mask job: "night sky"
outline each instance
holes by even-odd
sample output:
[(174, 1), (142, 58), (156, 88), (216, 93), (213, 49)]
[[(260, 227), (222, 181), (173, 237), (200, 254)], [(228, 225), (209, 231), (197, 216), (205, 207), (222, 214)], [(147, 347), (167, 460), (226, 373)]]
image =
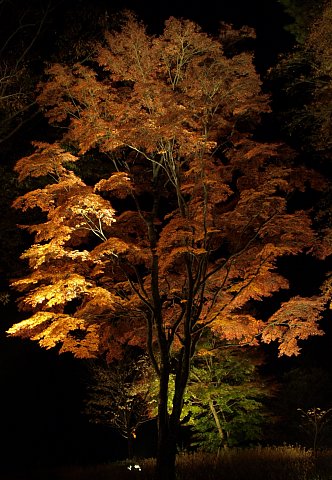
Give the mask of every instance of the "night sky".
[[(58, 356), (55, 352), (42, 350), (32, 342), (6, 338), (5, 330), (21, 317), (15, 306), (13, 293), (9, 305), (0, 307), (1, 322), (0, 335), (0, 418), (2, 445), (0, 452), (0, 479), (2, 470), (12, 470), (13, 466), (24, 471), (37, 466), (58, 465), (69, 463), (83, 464), (117, 459), (125, 456), (125, 442), (104, 428), (91, 425), (81, 413), (86, 373), (84, 363), (73, 359), (69, 354)], [(160, 31), (164, 20), (171, 16), (189, 18), (200, 24), (206, 32), (216, 33), (220, 21), (232, 23), (236, 26), (249, 25), (256, 28), (255, 63), (262, 76), (276, 62), (278, 55), (292, 47), (292, 38), (282, 27), (289, 20), (276, 0), (254, 0), (250, 1), (232, 0), (209, 0), (197, 2), (179, 1), (157, 2), (148, 8), (146, 2), (138, 0), (125, 1), (90, 1), (91, 8), (106, 8), (110, 14), (124, 7), (133, 8), (154, 33)], [(267, 352), (271, 358), (271, 369), (281, 374), (284, 369), (299, 365), (324, 366), (329, 359), (331, 348), (331, 335), (308, 342), (304, 347), (304, 357), (293, 361), (277, 360), (274, 351)], [(87, 6), (90, 2), (76, 2), (58, 1), (49, 21), (50, 31), (45, 34), (46, 41), (35, 48), (40, 48), (41, 63), (46, 52), (55, 48), (54, 41), (62, 35), (69, 21), (75, 23), (77, 17), (68, 17), (75, 9), (76, 3)], [(29, 125), (16, 136), (15, 143), (22, 151), (34, 137), (33, 126)], [(12, 273), (6, 271), (2, 273), (1, 288), (5, 289)], [(1, 162), (13, 161), (18, 154), (14, 151), (8, 157), (0, 151)], [(299, 264), (297, 268), (298, 275), (294, 274), (294, 282), (299, 282), (303, 276)], [(6, 24), (6, 18), (0, 18), (1, 23)], [(148, 455), (151, 451), (140, 451)], [(1, 252), (6, 258), (6, 251)]]

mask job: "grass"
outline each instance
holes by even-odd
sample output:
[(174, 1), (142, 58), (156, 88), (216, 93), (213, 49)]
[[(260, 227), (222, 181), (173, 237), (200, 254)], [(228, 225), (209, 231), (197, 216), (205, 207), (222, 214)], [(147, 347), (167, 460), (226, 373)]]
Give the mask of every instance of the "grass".
[[(259, 447), (248, 449), (231, 449), (223, 451), (218, 455), (201, 452), (190, 454), (179, 454), (177, 461), (177, 480), (332, 480), (332, 450), (321, 451), (314, 455), (312, 451), (297, 447), (282, 446), (284, 447)], [(4, 480), (134, 480), (158, 480), (154, 474), (154, 459), (137, 460), (142, 470), (134, 469), (129, 470), (127, 466), (136, 464), (128, 461), (112, 463), (95, 466), (57, 468), (52, 470), (26, 473), (21, 476), (0, 477)]]

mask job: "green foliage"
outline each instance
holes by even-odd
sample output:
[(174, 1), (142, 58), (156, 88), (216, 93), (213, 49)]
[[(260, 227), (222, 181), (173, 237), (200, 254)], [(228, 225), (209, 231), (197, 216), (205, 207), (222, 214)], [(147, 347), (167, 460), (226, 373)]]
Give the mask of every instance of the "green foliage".
[(262, 403), (249, 399), (242, 400), (237, 398), (236, 404), (228, 406), (228, 404), (223, 412), (220, 407), (220, 402), (216, 402), (216, 406), (219, 408), (220, 416), (224, 416), (221, 422), (227, 436), (226, 440), (220, 438), (220, 435), (216, 427), (215, 421), (210, 412), (210, 417), (207, 411), (202, 413), (194, 412), (195, 418), (195, 423), (193, 427), (194, 435), (192, 445), (197, 447), (206, 451), (217, 451), (222, 447), (229, 446), (231, 447), (240, 444), (246, 444), (256, 442), (262, 438), (262, 427), (263, 419), (259, 409), (262, 409)]
[(267, 412), (263, 402), (269, 394), (268, 388), (259, 377), (257, 369), (257, 358), (247, 352), (237, 349), (227, 349), (215, 350), (201, 350), (193, 365), (187, 390), (183, 412), (185, 419), (189, 418), (188, 422), (192, 427), (194, 434), (194, 440), (193, 444), (207, 451), (214, 451), (223, 446), (231, 446), (253, 442), (262, 438), (262, 428)]
[(295, 38), (297, 43), (304, 44), (308, 34), (310, 25), (322, 9), (324, 2), (323, 0), (277, 0), (282, 4), (285, 11), (292, 19), (292, 22), (285, 26), (285, 30), (291, 33)]
[[(247, 445), (263, 438), (263, 427), (267, 420), (271, 421), (272, 417), (264, 403), (267, 398), (273, 394), (275, 387), (270, 380), (264, 382), (258, 370), (261, 359), (258, 354), (239, 348), (221, 348), (209, 342), (198, 350), (198, 354), (193, 363), (186, 392), (184, 398), (181, 421), (182, 425), (190, 426), (193, 434), (191, 445), (205, 451), (216, 451), (222, 447), (230, 447), (240, 445)], [(157, 416), (159, 383), (157, 377), (151, 373), (150, 380), (150, 388), (148, 402), (151, 416)], [(172, 409), (172, 399), (175, 387), (175, 376), (171, 375), (169, 386), (168, 408), (169, 414)]]

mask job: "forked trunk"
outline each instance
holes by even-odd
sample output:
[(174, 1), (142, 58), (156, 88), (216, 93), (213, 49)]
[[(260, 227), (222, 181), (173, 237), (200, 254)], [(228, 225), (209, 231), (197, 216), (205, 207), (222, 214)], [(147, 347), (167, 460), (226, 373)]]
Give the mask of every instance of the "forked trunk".
[(158, 438), (157, 461), (157, 480), (175, 480), (176, 472), (175, 466), (176, 462), (177, 444), (177, 440), (180, 428), (180, 422), (183, 402), (183, 398), (188, 378), (189, 367), (187, 361), (184, 369), (182, 361), (176, 373), (175, 386), (175, 390), (173, 398), (172, 411), (171, 415), (168, 414), (168, 404), (169, 368), (164, 369), (160, 376), (159, 404), (158, 407)]

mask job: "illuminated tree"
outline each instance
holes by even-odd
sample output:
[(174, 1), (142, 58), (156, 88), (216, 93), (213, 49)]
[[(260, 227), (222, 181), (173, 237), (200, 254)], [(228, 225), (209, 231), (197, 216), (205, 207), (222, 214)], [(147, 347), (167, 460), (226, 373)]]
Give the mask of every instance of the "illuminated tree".
[(85, 401), (85, 406), (83, 413), (88, 416), (91, 422), (109, 426), (120, 433), (127, 440), (128, 454), (128, 458), (132, 458), (134, 453), (133, 447), (137, 429), (140, 425), (150, 419), (152, 415), (152, 411), (149, 407), (151, 401), (150, 382), (152, 373), (146, 358), (142, 357), (134, 359), (130, 356), (120, 361), (115, 361), (110, 364), (95, 362), (89, 364), (89, 378), (87, 382), (87, 395)]
[[(183, 413), (189, 417), (188, 421), (194, 434), (194, 444), (204, 450), (216, 451), (221, 448), (256, 441), (262, 438), (262, 428), (268, 417), (268, 412), (263, 402), (273, 391), (272, 385), (267, 386), (259, 377), (256, 364), (261, 362), (259, 357), (255, 358), (246, 351), (236, 349), (210, 347), (198, 350), (198, 354), (193, 364), (188, 384)], [(270, 414), (269, 419), (273, 419)]]
[[(325, 258), (329, 245), (313, 231), (309, 212), (290, 202), (293, 194), (326, 187), (324, 180), (313, 171), (292, 166), (293, 153), (282, 144), (264, 144), (255, 140), (253, 134), (261, 113), (269, 111), (268, 96), (261, 92), (259, 79), (248, 52), (224, 56), (221, 40), (210, 38), (193, 22), (169, 18), (160, 37), (149, 36), (142, 25), (130, 14), (119, 32), (107, 32), (104, 45), (99, 46), (95, 65), (70, 67), (55, 65), (48, 70), (50, 80), (42, 86), (39, 101), (51, 123), (64, 135), (55, 143), (35, 142), (35, 153), (18, 161), (16, 168), (20, 180), (42, 177), (40, 187), (18, 198), (13, 205), (21, 210), (40, 209), (46, 219), (24, 228), (35, 235), (35, 243), (21, 256), (30, 264), (31, 274), (14, 282), (13, 286), (22, 293), (19, 306), (27, 318), (10, 328), (9, 334), (36, 340), (44, 348), (61, 347), (60, 352), (72, 352), (78, 358), (105, 355), (108, 362), (122, 357), (124, 346), (136, 346), (145, 349), (159, 378), (157, 471), (160, 479), (174, 479), (176, 443), (185, 392), (195, 351), (203, 332), (210, 330), (224, 341), (239, 345), (257, 345), (258, 341), (279, 343), (280, 354), (299, 354), (298, 341), (321, 333), (318, 322), (328, 300), (326, 294), (306, 298), (289, 296), (266, 320), (252, 306), (289, 287), (288, 281), (278, 271), (277, 259), (305, 252)], [(86, 175), (97, 156), (107, 167), (98, 179)], [(167, 410), (170, 376), (175, 382), (171, 414)]]

